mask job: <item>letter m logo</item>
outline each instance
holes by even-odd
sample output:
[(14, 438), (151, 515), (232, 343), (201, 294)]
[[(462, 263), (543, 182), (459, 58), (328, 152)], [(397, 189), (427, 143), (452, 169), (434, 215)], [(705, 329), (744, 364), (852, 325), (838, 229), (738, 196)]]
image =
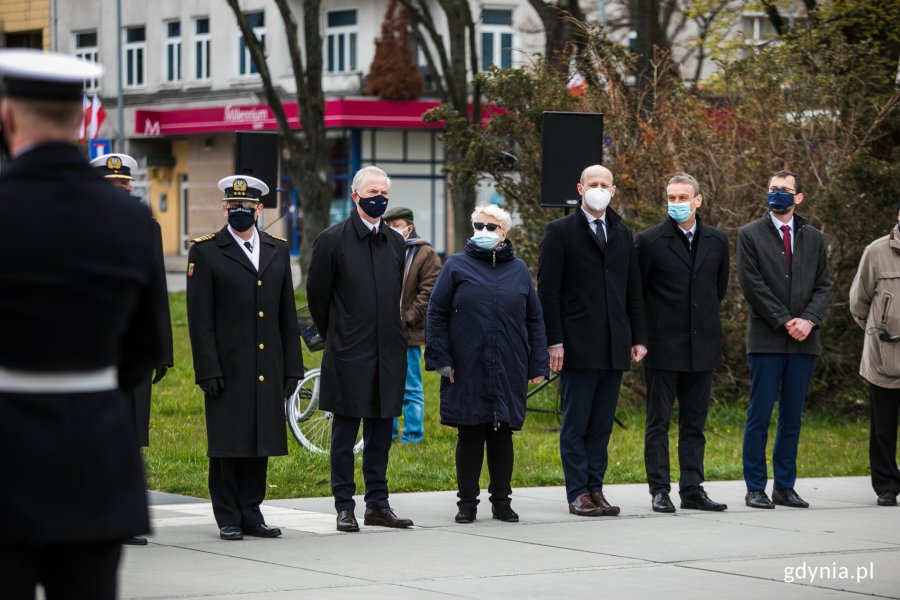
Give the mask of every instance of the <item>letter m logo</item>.
[(151, 136), (160, 136), (160, 126), (159, 121), (151, 121), (148, 117), (145, 121), (144, 131), (144, 135)]

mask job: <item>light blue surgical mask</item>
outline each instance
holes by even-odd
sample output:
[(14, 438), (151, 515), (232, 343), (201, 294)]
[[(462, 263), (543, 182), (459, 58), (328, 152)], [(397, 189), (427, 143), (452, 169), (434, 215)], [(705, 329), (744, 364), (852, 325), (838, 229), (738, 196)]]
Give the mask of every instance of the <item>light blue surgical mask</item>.
[(495, 232), (490, 232), (485, 229), (470, 239), (475, 245), (482, 249), (489, 250), (495, 247), (499, 240), (499, 235)]
[(668, 202), (668, 215), (674, 220), (679, 223), (687, 221), (693, 213), (692, 205), (692, 201), (688, 202)]

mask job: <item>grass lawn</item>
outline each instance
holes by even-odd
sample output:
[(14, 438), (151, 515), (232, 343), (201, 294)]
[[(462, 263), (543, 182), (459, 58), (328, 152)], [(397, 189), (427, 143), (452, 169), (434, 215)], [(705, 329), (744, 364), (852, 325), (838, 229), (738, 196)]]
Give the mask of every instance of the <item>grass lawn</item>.
[[(202, 394), (194, 383), (184, 292), (170, 294), (175, 344), (175, 366), (154, 389), (150, 441), (146, 459), (150, 489), (208, 498), (205, 426)], [(425, 440), (417, 445), (395, 445), (391, 452), (388, 475), (391, 492), (455, 489), (455, 430), (439, 424), (438, 376), (427, 371), (424, 378), (426, 399)], [(868, 475), (868, 419), (838, 416), (823, 411), (805, 413), (798, 462), (799, 473), (802, 477)], [(558, 485), (564, 484), (558, 449), (558, 423), (555, 416), (529, 413), (523, 431), (514, 435), (515, 452), (514, 487)], [(707, 423), (706, 477), (710, 480), (741, 480), (741, 447), (746, 401), (727, 403), (715, 398)], [(289, 435), (289, 456), (270, 458), (267, 498), (330, 496), (328, 456), (307, 452)], [(646, 481), (643, 463), (643, 405), (620, 405), (617, 415), (626, 428), (615, 427), (610, 443), (607, 483), (630, 483)], [(670, 432), (673, 479), (677, 479), (677, 439), (674, 426)], [(305, 366), (318, 366), (322, 353), (309, 354), (304, 346)], [(364, 488), (357, 464), (357, 486), (360, 493)], [(297, 292), (298, 307), (305, 303), (303, 292)], [(482, 479), (486, 490), (488, 472), (485, 466)], [(774, 425), (770, 432), (770, 455), (774, 431)]]

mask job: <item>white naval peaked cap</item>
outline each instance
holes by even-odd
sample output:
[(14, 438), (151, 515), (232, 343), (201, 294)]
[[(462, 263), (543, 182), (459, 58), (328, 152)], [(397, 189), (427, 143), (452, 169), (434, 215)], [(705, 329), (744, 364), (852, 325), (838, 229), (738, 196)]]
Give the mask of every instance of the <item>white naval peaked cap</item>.
[(133, 179), (133, 175), (138, 166), (137, 161), (132, 157), (126, 154), (118, 153), (109, 153), (100, 156), (90, 161), (90, 164), (97, 169), (103, 177), (117, 179)]
[(101, 65), (67, 55), (32, 49), (0, 49), (0, 95), (7, 95), (12, 97), (54, 100), (77, 100), (81, 98), (85, 81), (100, 78), (105, 70)]
[(224, 200), (246, 200), (259, 201), (260, 197), (269, 194), (269, 188), (266, 183), (254, 177), (246, 175), (232, 175), (223, 178), (218, 183), (218, 188), (225, 193)]

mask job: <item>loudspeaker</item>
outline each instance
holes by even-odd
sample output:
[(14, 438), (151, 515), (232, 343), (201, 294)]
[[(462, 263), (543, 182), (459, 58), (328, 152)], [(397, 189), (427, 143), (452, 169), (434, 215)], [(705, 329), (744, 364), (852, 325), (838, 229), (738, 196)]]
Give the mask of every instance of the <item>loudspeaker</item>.
[(597, 113), (551, 112), (543, 112), (542, 121), (542, 154), (541, 205), (545, 207), (568, 207), (579, 206), (580, 200), (576, 186), (584, 169), (590, 165), (602, 163), (603, 141), (603, 114)]
[(269, 194), (261, 197), (261, 201), (266, 208), (276, 208), (278, 198), (280, 150), (278, 134), (274, 132), (236, 132), (235, 155), (235, 167), (234, 174), (240, 174), (249, 175), (261, 180), (270, 188)]

